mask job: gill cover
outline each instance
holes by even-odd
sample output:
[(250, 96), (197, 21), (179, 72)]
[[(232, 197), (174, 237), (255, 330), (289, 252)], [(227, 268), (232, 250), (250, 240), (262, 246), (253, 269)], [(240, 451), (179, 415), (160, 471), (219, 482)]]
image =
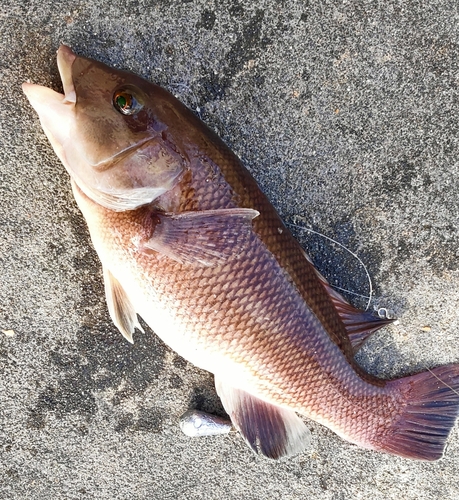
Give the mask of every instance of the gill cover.
[(156, 86), (130, 73), (113, 69), (99, 62), (75, 55), (69, 47), (62, 45), (58, 51), (57, 60), (64, 91), (64, 96), (48, 88), (28, 83), (23, 84), (23, 90), (38, 114), (43, 128), (57, 154), (71, 176), (83, 192), (97, 203), (107, 208), (118, 211), (131, 210), (150, 202), (176, 185), (184, 168), (184, 159), (176, 147), (167, 139), (167, 127), (155, 114), (155, 107), (161, 99), (161, 90)]

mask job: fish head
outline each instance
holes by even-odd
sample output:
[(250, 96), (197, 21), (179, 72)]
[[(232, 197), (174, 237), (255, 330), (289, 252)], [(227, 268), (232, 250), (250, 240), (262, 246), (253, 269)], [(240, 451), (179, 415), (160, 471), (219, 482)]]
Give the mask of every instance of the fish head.
[(41, 124), (56, 153), (80, 189), (95, 202), (107, 208), (118, 211), (131, 210), (148, 203), (172, 188), (178, 183), (184, 168), (184, 156), (167, 137), (167, 126), (162, 119), (161, 111), (163, 91), (157, 86), (133, 74), (108, 67), (104, 64), (75, 54), (69, 47), (62, 45), (57, 52), (57, 63), (65, 93), (61, 94), (49, 88), (29, 83), (23, 83), (23, 90), (39, 116)]

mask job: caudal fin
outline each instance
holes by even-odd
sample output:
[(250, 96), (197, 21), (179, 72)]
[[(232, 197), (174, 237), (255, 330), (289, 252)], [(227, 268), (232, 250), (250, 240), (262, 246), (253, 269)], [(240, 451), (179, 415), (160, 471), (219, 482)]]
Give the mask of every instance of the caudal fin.
[(404, 401), (401, 412), (391, 428), (377, 439), (377, 443), (373, 442), (374, 448), (387, 452), (409, 458), (432, 461), (442, 457), (447, 439), (454, 425), (459, 413), (459, 364), (443, 366), (412, 376), (388, 382), (387, 389), (395, 391), (402, 395)]

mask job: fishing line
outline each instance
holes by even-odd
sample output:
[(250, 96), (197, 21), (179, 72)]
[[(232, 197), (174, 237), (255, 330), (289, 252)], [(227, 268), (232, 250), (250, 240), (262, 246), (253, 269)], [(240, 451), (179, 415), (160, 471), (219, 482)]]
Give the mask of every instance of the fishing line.
[(445, 382), (432, 371), (431, 369), (427, 368), (427, 371), (431, 373), (435, 378), (445, 386), (455, 393), (455, 394), (459, 396), (459, 393), (453, 388)]
[(289, 226), (297, 229), (304, 230), (317, 235), (336, 244), (345, 250), (355, 258), (361, 265), (365, 271), (368, 280), (369, 286), (369, 295), (367, 296), (356, 293), (337, 286), (331, 285), (333, 288), (344, 291), (353, 295), (368, 299), (367, 304), (365, 310), (368, 310), (373, 296), (373, 291), (372, 282), (367, 268), (361, 259), (353, 252), (345, 246), (339, 242), (323, 234), (309, 228), (290, 223), (288, 223)]

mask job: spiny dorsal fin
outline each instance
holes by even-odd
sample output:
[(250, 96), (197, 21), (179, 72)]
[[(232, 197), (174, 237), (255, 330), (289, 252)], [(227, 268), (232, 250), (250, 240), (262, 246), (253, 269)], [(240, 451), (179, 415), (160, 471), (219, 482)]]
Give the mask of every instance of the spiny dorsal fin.
[(287, 410), (263, 401), (239, 389), (233, 388), (215, 377), (216, 389), (226, 411), (230, 416), (234, 426), (239, 430), (250, 447), (257, 453), (259, 452), (270, 458), (275, 459), (285, 456), (290, 456), (302, 452), (310, 443), (311, 438), (309, 430), (300, 418), (291, 410)]
[(129, 298), (119, 282), (108, 269), (104, 265), (103, 271), (106, 299), (107, 304), (110, 315), (115, 325), (126, 339), (133, 344), (133, 339), (132, 335), (137, 327), (141, 332), (145, 332), (139, 323), (136, 312)]

